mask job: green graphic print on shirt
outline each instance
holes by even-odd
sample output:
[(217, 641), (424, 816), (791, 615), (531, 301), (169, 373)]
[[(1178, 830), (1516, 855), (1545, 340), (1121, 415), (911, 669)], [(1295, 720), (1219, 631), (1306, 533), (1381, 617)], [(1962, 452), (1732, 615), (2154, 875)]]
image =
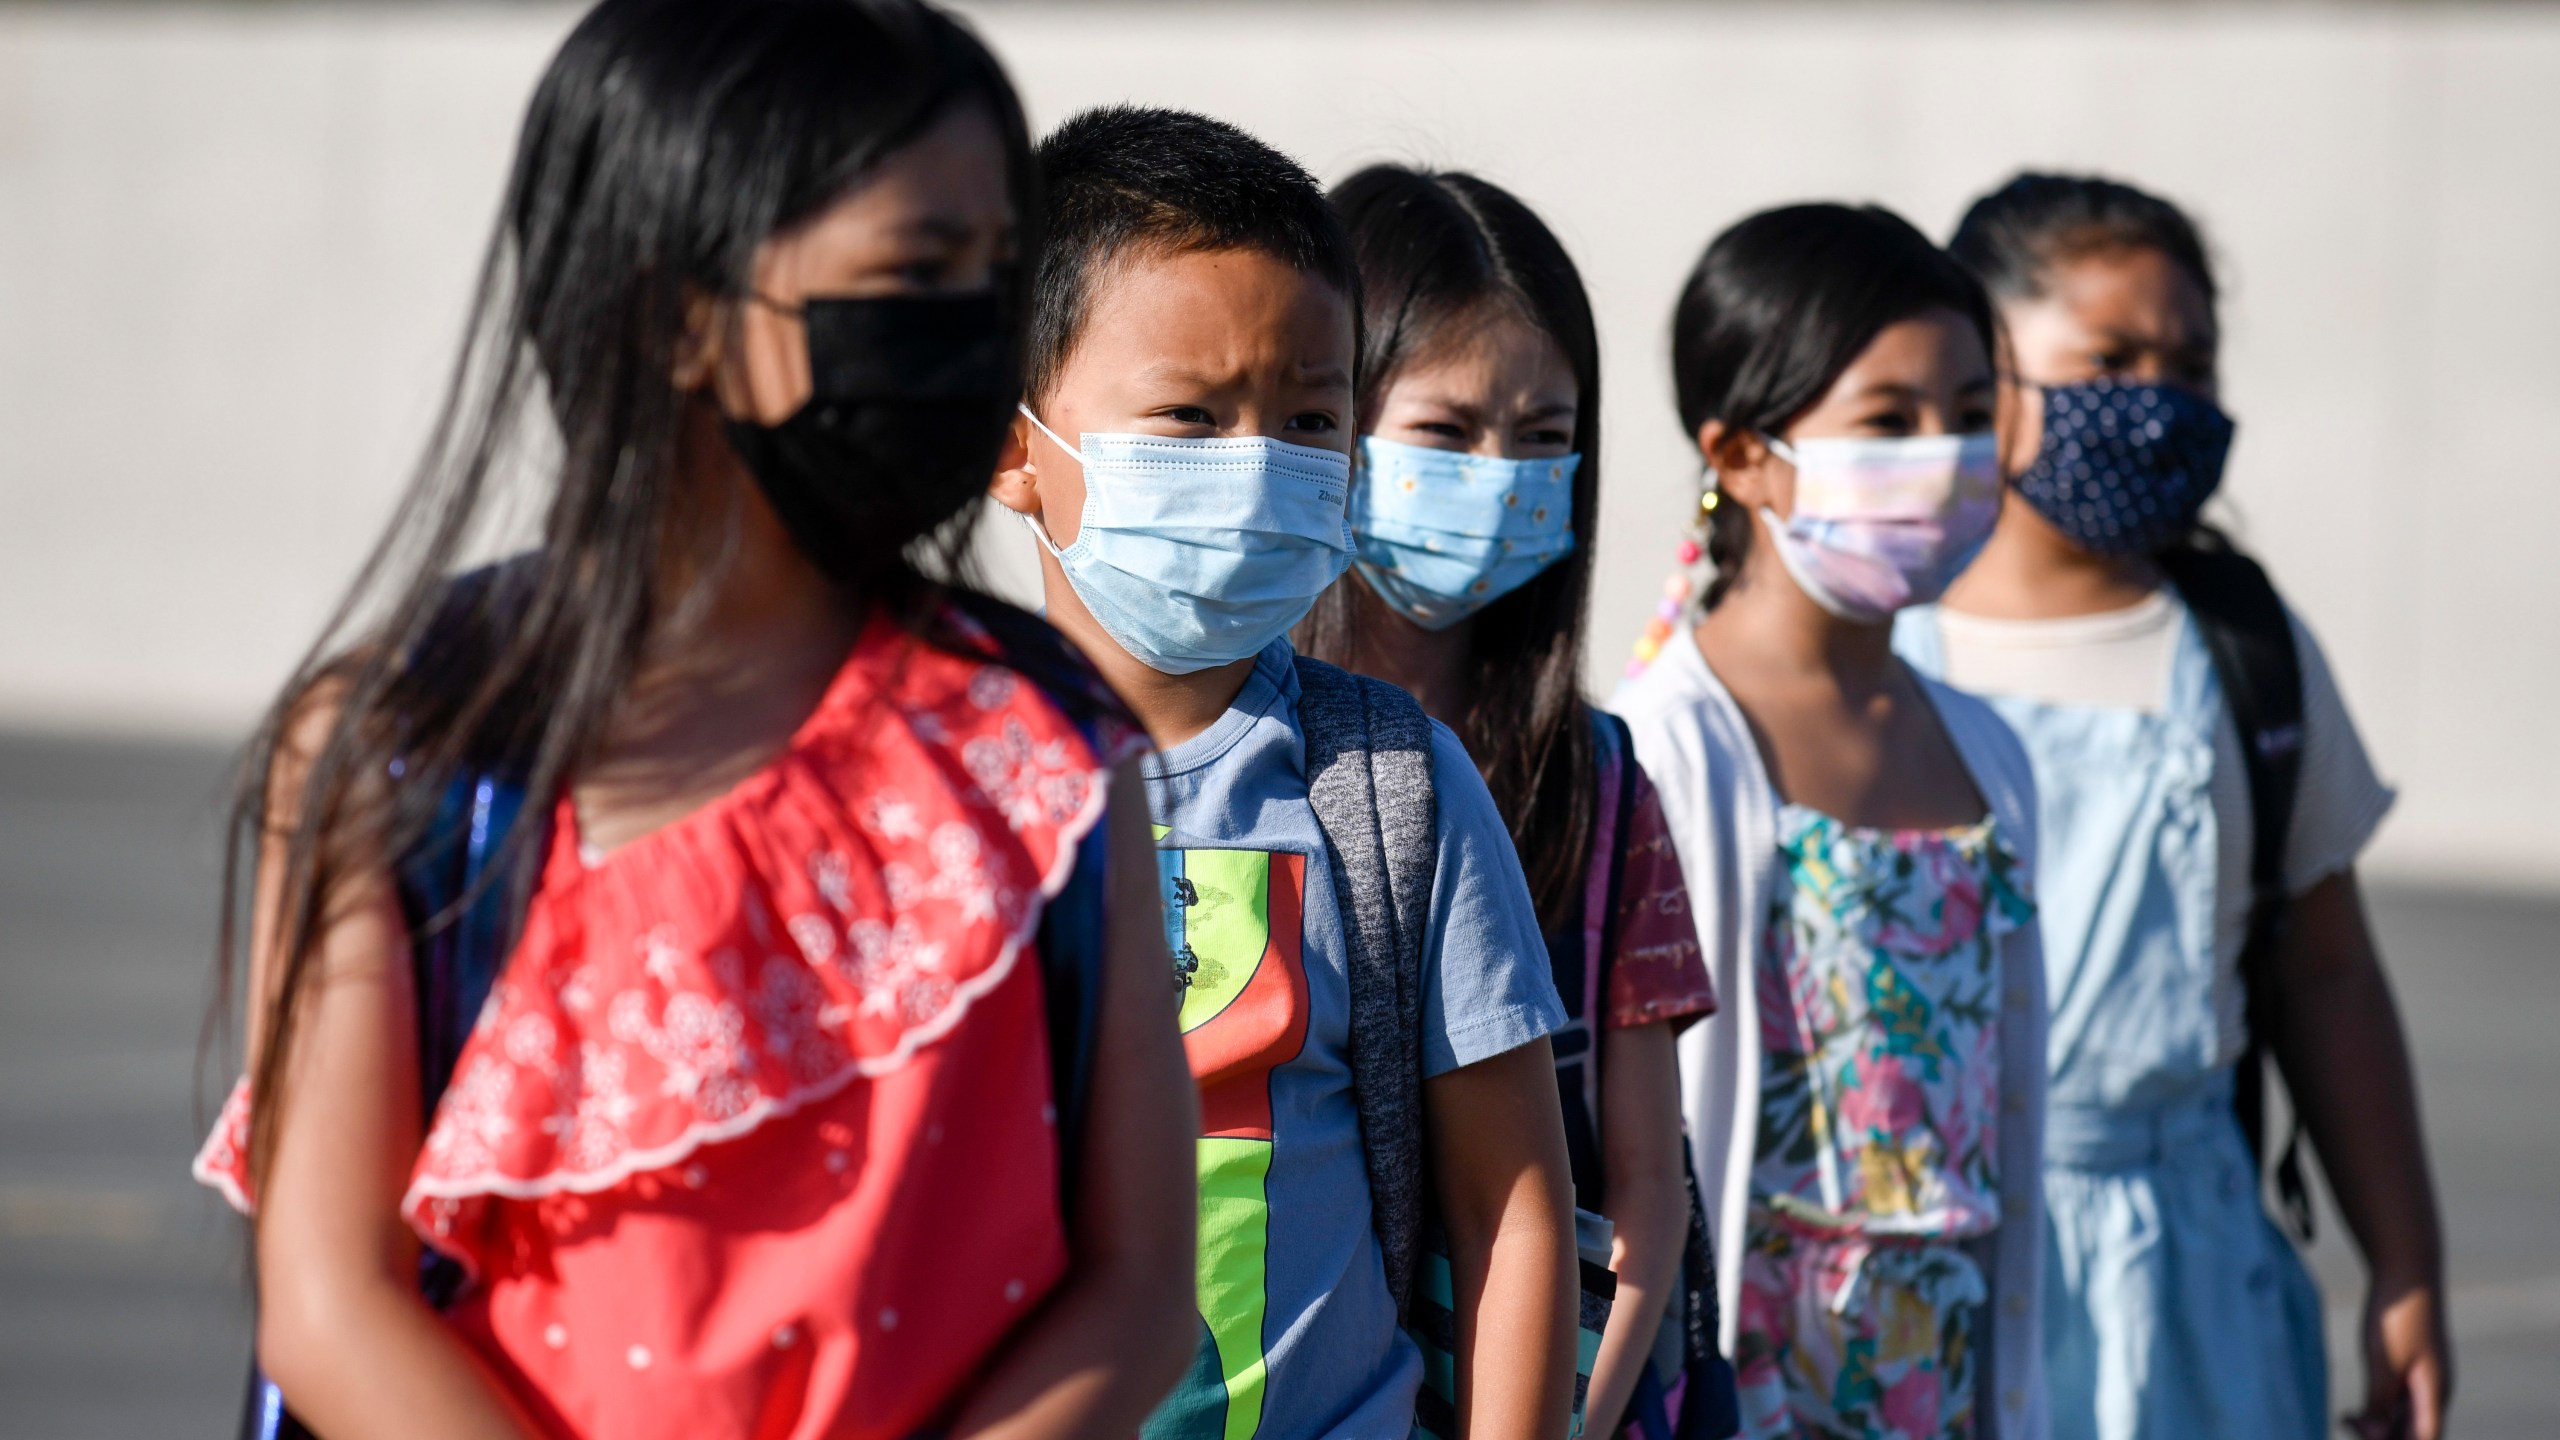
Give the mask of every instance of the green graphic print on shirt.
[(1146, 1440), (1249, 1440), (1260, 1428), (1267, 1384), (1266, 1325), (1270, 1208), (1267, 1190), (1274, 1140), (1271, 1084), (1274, 1072), (1300, 1055), (1308, 1030), (1309, 996), (1301, 949), (1306, 856), (1246, 850), (1159, 849), (1170, 949), (1184, 986), (1180, 1022), (1204, 1117), (1198, 1152), (1199, 1213), (1198, 1304), (1204, 1332), (1191, 1371), (1145, 1426)]

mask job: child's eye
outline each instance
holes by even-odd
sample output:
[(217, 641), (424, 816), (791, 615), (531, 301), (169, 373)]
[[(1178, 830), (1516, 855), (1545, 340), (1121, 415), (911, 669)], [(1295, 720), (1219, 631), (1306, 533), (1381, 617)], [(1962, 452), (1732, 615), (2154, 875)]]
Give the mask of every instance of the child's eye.
[(1454, 422), (1435, 421), (1417, 423), (1412, 426), (1414, 430), (1441, 438), (1463, 441), (1468, 438), (1464, 427)]
[(1897, 410), (1884, 412), (1871, 416), (1861, 422), (1861, 428), (1872, 435), (1899, 436), (1911, 433), (1914, 427), (1911, 417)]
[(1287, 429), (1309, 433), (1322, 434), (1331, 433), (1338, 428), (1338, 420), (1328, 412), (1309, 411), (1291, 417), (1287, 424)]
[(967, 258), (957, 247), (926, 245), (911, 250), (888, 267), (887, 271), (904, 291), (931, 293), (952, 288), (964, 278), (963, 271)]
[(1969, 405), (1960, 410), (1955, 428), (1958, 433), (1969, 434), (1992, 430), (1995, 422), (1995, 412), (1989, 405)]
[(1572, 434), (1563, 428), (1545, 427), (1531, 430), (1522, 437), (1526, 443), (1537, 445), (1551, 445), (1564, 446), (1572, 444)]
[(1165, 418), (1180, 424), (1214, 427), (1216, 423), (1215, 417), (1203, 407), (1193, 406), (1175, 406), (1164, 412)]

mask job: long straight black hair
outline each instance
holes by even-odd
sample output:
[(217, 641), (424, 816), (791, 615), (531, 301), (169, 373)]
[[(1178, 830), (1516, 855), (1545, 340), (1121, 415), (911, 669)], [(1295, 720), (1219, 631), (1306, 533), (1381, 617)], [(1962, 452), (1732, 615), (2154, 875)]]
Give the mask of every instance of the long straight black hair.
[[(252, 1173), (264, 1177), (296, 1017), (332, 890), (354, 870), (390, 864), (418, 840), (451, 778), (481, 766), (511, 769), (540, 804), (595, 750), (654, 628), (682, 618), (734, 551), (735, 512), (688, 488), (677, 455), (689, 408), (708, 401), (675, 388), (690, 315), (742, 299), (760, 246), (843, 197), (876, 161), (957, 105), (982, 105), (1003, 137), (1017, 225), (1030, 231), (1039, 213), (1018, 98), (990, 53), (954, 19), (919, 0), (602, 0), (579, 22), (543, 74), (529, 107), (462, 346), (437, 423), (392, 522), (246, 749), (228, 833), (217, 1017), (227, 1012), (241, 952), (244, 896), (268, 840), (282, 843), (271, 944), (280, 960), (253, 1064)], [(933, 537), (879, 534), (881, 594), (858, 597), (923, 630), (942, 566), (917, 549), (927, 540), (946, 561), (965, 544), (965, 519)], [(501, 583), (456, 585), (453, 573), (475, 546), (491, 546), (520, 503), (539, 517), (539, 540), (505, 566)], [(999, 280), (1020, 315), (1017, 275)]]
[[(1596, 328), (1579, 272), (1551, 230), (1516, 196), (1471, 174), (1377, 165), (1354, 174), (1330, 192), (1350, 232), (1361, 275), (1364, 314), (1356, 408), (1365, 431), (1401, 367), (1490, 316), (1512, 314), (1554, 340), (1574, 376), (1579, 394), (1573, 447), (1581, 456), (1572, 501), (1573, 549), (1521, 587), (1489, 604), (1473, 618), (1469, 664), (1472, 700), (1460, 733), (1506, 820), (1544, 924), (1561, 922), (1588, 870), (1597, 801), (1595, 744), (1579, 686), (1600, 477), (1600, 380)], [(1395, 617), (1364, 582), (1347, 575), (1326, 592), (1297, 633), (1303, 651), (1354, 669), (1363, 668), (1367, 638)]]

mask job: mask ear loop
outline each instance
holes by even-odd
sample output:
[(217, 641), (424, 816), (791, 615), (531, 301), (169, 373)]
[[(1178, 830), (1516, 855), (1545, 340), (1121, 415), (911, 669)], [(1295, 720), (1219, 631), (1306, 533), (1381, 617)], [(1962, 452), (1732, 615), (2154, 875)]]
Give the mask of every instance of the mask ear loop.
[(1765, 446), (1772, 454), (1798, 469), (1802, 469), (1802, 463), (1795, 449), (1785, 439), (1765, 432), (1759, 432), (1759, 437)]
[(1017, 410), (1065, 453), (1077, 460), (1081, 467), (1088, 463), (1076, 446), (1070, 444), (1049, 427), (1025, 404), (1017, 402)]
[[(1071, 445), (1049, 427), (1025, 404), (1017, 402), (1017, 411), (1063, 451), (1077, 460), (1080, 466), (1086, 466), (1085, 458), (1075, 446)], [(1025, 513), (1015, 512), (1043, 547), (1055, 558), (1064, 563), (1064, 553), (1047, 532), (1043, 517)], [(1088, 466), (1087, 484), (1092, 483)]]

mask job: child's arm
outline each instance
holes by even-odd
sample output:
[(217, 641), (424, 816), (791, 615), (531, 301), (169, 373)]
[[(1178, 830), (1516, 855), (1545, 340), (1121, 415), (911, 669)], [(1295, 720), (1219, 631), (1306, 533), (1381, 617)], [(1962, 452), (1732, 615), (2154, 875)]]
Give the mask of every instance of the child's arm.
[(2444, 1303), (2442, 1240), (2410, 1061), (2395, 1002), (2366, 920), (2352, 869), (2328, 878), (2297, 899), (2276, 960), (2280, 1028), (2273, 1047), (2341, 1212), (2366, 1258), (2370, 1279), (2365, 1319), (2366, 1399), (2358, 1421), (2381, 1433), (2438, 1440), (2451, 1397), (2453, 1368)]
[(1655, 1341), (1687, 1240), (1688, 1201), (1674, 1040), (1668, 1020), (1606, 1031), (1602, 1039), (1601, 1132), (1617, 1289), (1586, 1400), (1586, 1436), (1613, 1437)]
[(1180, 1041), (1146, 796), (1134, 764), (1114, 777), (1109, 802), (1106, 965), (1068, 1276), (989, 1368), (950, 1432), (955, 1440), (1047, 1440), (1051, 1437), (1131, 1435), (1183, 1373), (1195, 1345), (1196, 1093)]
[[(325, 896), (287, 1062), (278, 1129), (257, 1212), (258, 1356), (298, 1418), (334, 1440), (386, 1437), (526, 1437), (533, 1431), (417, 1293), (418, 1243), (398, 1210), (421, 1141), (414, 1006), (405, 926), (388, 871), (375, 864), (348, 872)], [(282, 967), (277, 938), (284, 855), (309, 761), (332, 720), (327, 707), (314, 706), (297, 723), (271, 775), (268, 835), (260, 861), (251, 951), (252, 1055), (260, 1054), (262, 998), (273, 995)]]
[(1455, 1352), (1458, 1429), (1463, 1440), (1557, 1440), (1569, 1426), (1578, 1297), (1569, 1168), (1550, 1045), (1542, 1038), (1425, 1081), (1427, 1125), (1442, 1220), (1447, 1232), (1455, 1302)]

